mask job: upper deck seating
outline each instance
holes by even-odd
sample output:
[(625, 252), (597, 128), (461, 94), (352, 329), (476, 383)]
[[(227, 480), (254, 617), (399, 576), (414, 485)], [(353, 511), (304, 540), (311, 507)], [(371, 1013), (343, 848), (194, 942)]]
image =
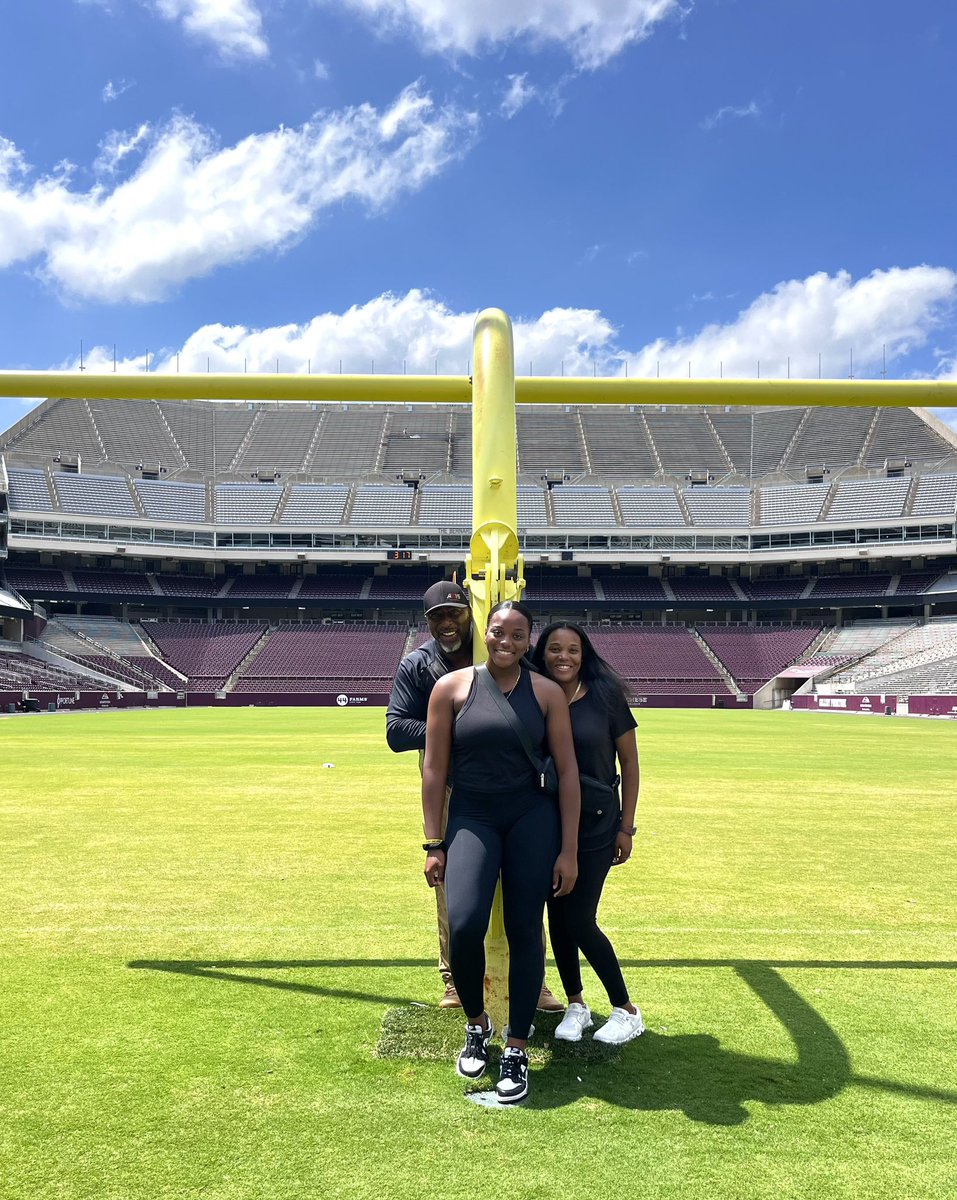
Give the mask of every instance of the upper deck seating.
[(868, 407), (817, 407), (810, 409), (783, 464), (785, 468), (801, 470), (808, 464), (823, 464), (831, 468), (856, 464), (859, 460), (867, 434), (875, 415), (875, 409)]
[(937, 462), (946, 457), (954, 455), (955, 451), (938, 433), (908, 408), (886, 407), (878, 410), (875, 424), (864, 459), (865, 465), (881, 467), (888, 458), (905, 458), (915, 465)]
[(397, 409), (389, 412), (384, 433), (384, 453), (382, 470), (389, 475), (404, 472), (430, 475), (447, 472), (450, 468), (450, 421), (448, 411), (427, 409)]
[(644, 529), (679, 526), (683, 527), (688, 524), (673, 488), (636, 487), (622, 486), (617, 489), (617, 496), (624, 525), (630, 528)]
[(762, 487), (759, 493), (760, 525), (810, 524), (820, 520), (822, 511), (830, 489), (830, 483)]
[(54, 472), (53, 483), (61, 510), (66, 513), (103, 516), (108, 518), (135, 517), (141, 516), (132, 498), (126, 478), (106, 476), (82, 475)]
[(682, 475), (691, 470), (704, 470), (718, 478), (732, 471), (732, 465), (716, 438), (714, 428), (703, 413), (694, 411), (682, 412), (662, 412), (646, 409), (644, 416), (649, 433), (658, 458), (665, 472)]
[(54, 511), (54, 507), (47, 483), (46, 473), (42, 470), (23, 468), (18, 469), (8, 468), (8, 482), (9, 486), (8, 501), (11, 511), (34, 512)]
[(357, 487), (348, 521), (348, 525), (363, 526), (405, 527), (410, 524), (414, 494), (413, 489), (403, 486), (398, 487), (362, 484)]
[(235, 453), (231, 468), (236, 471), (257, 470), (285, 473), (304, 469), (309, 449), (316, 435), (320, 418), (319, 413), (305, 405), (289, 405), (282, 408), (262, 407), (257, 411), (256, 418), (241, 446)]
[(574, 475), (582, 474), (586, 466), (577, 412), (558, 407), (529, 405), (517, 407), (516, 414), (519, 470), (527, 476), (559, 471)]
[(103, 448), (102, 459), (130, 467), (142, 462), (176, 468), (184, 464), (183, 457), (155, 401), (140, 401), (133, 403), (120, 400), (93, 399), (87, 402), (96, 436)]
[(746, 528), (751, 524), (751, 493), (749, 488), (719, 487), (686, 488), (683, 492), (683, 498), (692, 523), (699, 526)]
[(472, 517), (472, 488), (466, 485), (425, 485), (419, 491), (418, 526), (452, 529), (471, 529)]
[(270, 523), (274, 516), (283, 492), (282, 487), (272, 484), (245, 484), (233, 483), (217, 485), (214, 490), (214, 519), (217, 524), (261, 525)]
[(957, 474), (941, 474), (939, 475), (924, 475), (918, 481), (911, 511), (912, 516), (942, 515), (952, 519), (957, 511)]
[(144, 479), (134, 479), (133, 484), (147, 518), (173, 522), (205, 523), (209, 520), (206, 509), (206, 488), (203, 484), (172, 481), (160, 481)]
[(842, 481), (836, 485), (836, 491), (826, 517), (827, 521), (872, 521), (880, 519), (893, 519), (902, 516), (911, 480), (904, 477), (878, 480)]
[(348, 486), (343, 484), (295, 484), (290, 487), (287, 500), (279, 519), (280, 525), (324, 525), (337, 526), (342, 524), (349, 491)]
[(332, 479), (353, 479), (375, 471), (382, 448), (387, 413), (381, 405), (369, 404), (326, 408), (306, 469), (316, 474)]
[(618, 522), (614, 509), (611, 496), (607, 488), (583, 486), (563, 486), (552, 490), (551, 494), (555, 525), (561, 528), (577, 528), (617, 526)]
[(580, 418), (593, 474), (600, 476), (621, 475), (633, 478), (652, 478), (660, 471), (649, 441), (646, 423), (640, 412), (625, 407), (583, 406), (580, 411)]

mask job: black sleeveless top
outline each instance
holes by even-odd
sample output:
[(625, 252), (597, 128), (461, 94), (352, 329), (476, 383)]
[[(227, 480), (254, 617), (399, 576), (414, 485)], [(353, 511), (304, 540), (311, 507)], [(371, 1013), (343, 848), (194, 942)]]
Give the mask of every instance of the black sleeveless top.
[[(468, 697), (453, 721), (451, 775), (453, 797), (459, 800), (483, 796), (512, 801), (517, 795), (541, 797), (539, 778), (514, 731), (510, 727), (483, 685), (474, 677)], [(534, 693), (529, 670), (523, 666), (518, 683), (506, 699), (528, 731), (532, 744), (543, 757), (547, 752), (544, 715)]]

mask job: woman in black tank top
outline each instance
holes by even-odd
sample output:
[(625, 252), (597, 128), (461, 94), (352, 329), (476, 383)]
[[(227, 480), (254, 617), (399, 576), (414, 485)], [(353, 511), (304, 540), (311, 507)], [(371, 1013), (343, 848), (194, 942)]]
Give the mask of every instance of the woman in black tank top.
[[(423, 807), (426, 837), (426, 877), (431, 887), (445, 883), (448, 906), (450, 968), (467, 1019), (466, 1042), (457, 1064), (458, 1074), (475, 1079), (485, 1072), (493, 1029), (484, 1008), (485, 940), (497, 879), (501, 873), (505, 930), (509, 945), (509, 1025), (497, 1094), (502, 1103), (520, 1102), (528, 1093), (526, 1044), (544, 973), (541, 921), (548, 895), (567, 895), (575, 885), (580, 796), (567, 701), (558, 684), (532, 672), (521, 662), (530, 645), (532, 615), (523, 604), (506, 601), (492, 609), (485, 638), (488, 658), (483, 679), (474, 667), (450, 673), (437, 682), (429, 703), (423, 771)], [(503, 700), (523, 724), (536, 754), (553, 756), (559, 779), (559, 802), (541, 790), (539, 776), (502, 706)], [(452, 782), (446, 838), (440, 837), (446, 779)]]

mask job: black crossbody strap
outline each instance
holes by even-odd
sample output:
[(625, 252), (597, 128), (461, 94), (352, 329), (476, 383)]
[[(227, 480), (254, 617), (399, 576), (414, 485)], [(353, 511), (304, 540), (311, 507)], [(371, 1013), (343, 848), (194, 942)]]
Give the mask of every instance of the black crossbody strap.
[(486, 688), (509, 725), (518, 738), (524, 751), (529, 759), (544, 789), (544, 776), (541, 759), (535, 752), (527, 728), (514, 711), (490, 675), (485, 665), (481, 664), (474, 668), (475, 674), (480, 684)]

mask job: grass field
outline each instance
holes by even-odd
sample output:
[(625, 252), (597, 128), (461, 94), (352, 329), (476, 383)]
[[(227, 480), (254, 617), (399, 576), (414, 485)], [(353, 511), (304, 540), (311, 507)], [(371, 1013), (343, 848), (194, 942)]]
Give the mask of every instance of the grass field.
[[(519, 1110), (491, 1111), (467, 1102), (447, 1051), (458, 1046), (458, 1018), (423, 1008), (438, 999), (433, 908), (422, 877), (416, 760), (384, 749), (382, 710), (245, 709), (48, 715), (0, 720), (0, 998), (0, 1195), (6, 1198), (275, 1197), (593, 1197), (957, 1197), (957, 729), (949, 724), (872, 717), (652, 710), (639, 713), (644, 781), (634, 861), (612, 874), (602, 911), (649, 1031), (618, 1054), (555, 1052), (539, 1037), (530, 1102)], [(588, 974), (585, 988), (598, 1012), (608, 1007)]]

